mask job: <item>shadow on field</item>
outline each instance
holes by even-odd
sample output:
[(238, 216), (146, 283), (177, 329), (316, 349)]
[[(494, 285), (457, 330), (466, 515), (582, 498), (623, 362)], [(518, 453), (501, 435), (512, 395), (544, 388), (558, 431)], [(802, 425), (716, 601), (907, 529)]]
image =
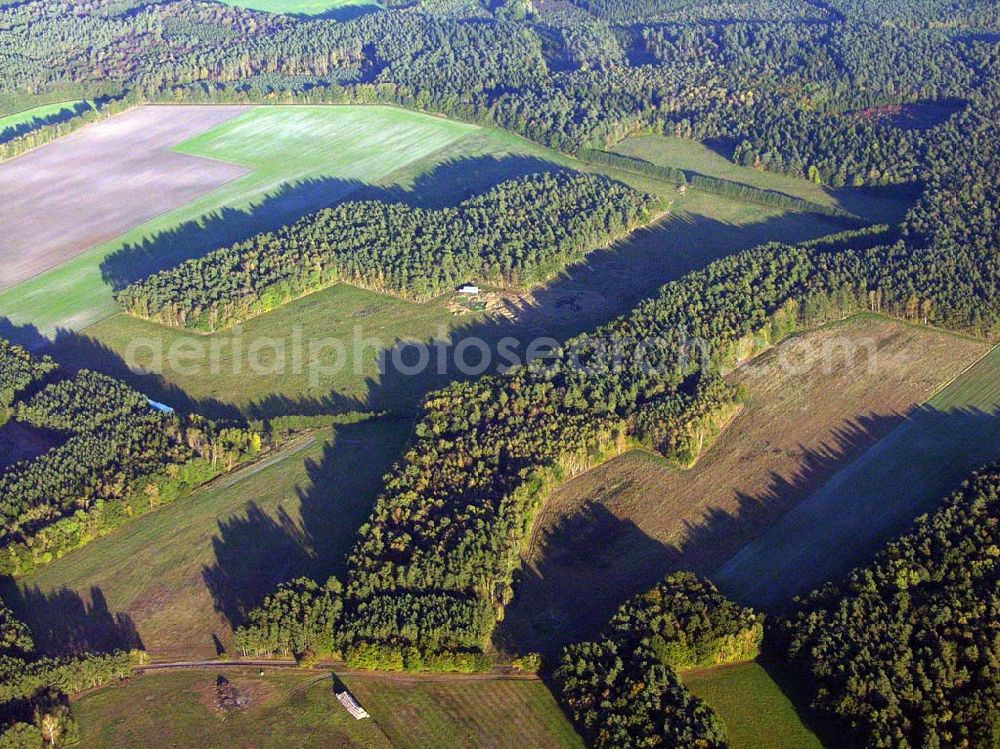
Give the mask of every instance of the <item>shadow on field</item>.
[[(168, 365), (163, 372), (133, 372), (125, 357), (127, 349), (114, 350), (92, 336), (61, 328), (51, 340), (31, 325), (14, 325), (0, 317), (0, 336), (49, 355), (71, 370), (87, 368), (121, 378), (154, 400), (165, 403), (182, 412), (196, 412), (212, 418), (271, 418), (284, 414), (325, 414), (361, 410), (411, 412), (418, 407), (425, 393), (464, 376), (456, 363), (459, 357), (455, 345), (463, 339), (480, 338), (489, 352), (487, 372), (496, 372), (510, 362), (499, 355), (499, 343), (508, 336), (517, 339), (516, 355), (521, 362), (527, 358), (527, 345), (540, 336), (562, 341), (612, 320), (655, 294), (662, 285), (714, 260), (779, 237), (793, 243), (826, 234), (839, 228), (821, 217), (794, 212), (762, 222), (736, 226), (699, 215), (683, 213), (669, 216), (608, 248), (595, 250), (583, 261), (568, 268), (544, 286), (523, 295), (511, 295), (491, 318), (456, 324), (449, 333), (443, 374), (438, 371), (437, 360), (421, 374), (412, 374), (407, 364), (412, 363), (417, 351), (405, 341), (385, 341), (383, 351), (371, 351), (371, 357), (388, 363), (384, 371), (350, 392), (274, 392), (250, 402), (228, 402), (215, 397), (202, 397), (185, 390), (183, 376), (172, 374)], [(208, 336), (186, 334), (145, 323), (136, 326), (136, 336), (155, 338), (162, 329), (165, 341), (181, 337), (202, 343), (227, 335), (226, 331)], [(434, 181), (418, 182), (413, 189), (393, 188), (385, 192), (394, 199), (433, 200), (419, 197), (434, 192)], [(529, 158), (508, 158), (505, 175), (536, 171), (542, 162)], [(460, 179), (470, 162), (485, 163), (485, 159), (444, 164), (435, 174), (445, 175), (441, 182)], [(472, 377), (478, 375), (480, 358), (475, 345), (462, 356)], [(278, 326), (268, 336), (290, 342), (292, 333)], [(239, 387), (253, 389), (249, 373), (238, 378)], [(282, 313), (278, 310), (267, 314), (277, 319)], [(494, 167), (480, 169), (488, 176)]]
[(251, 501), (245, 513), (220, 523), (213, 541), (215, 564), (203, 569), (203, 579), (214, 599), (216, 608), (234, 628), (244, 623), (247, 612), (256, 606), (282, 582), (305, 576), (322, 581), (332, 574), (342, 577), (346, 569), (346, 558), (353, 545), (357, 530), (367, 518), (382, 482), (410, 431), (410, 421), (381, 419), (338, 427), (333, 441), (326, 444), (321, 460), (306, 460), (309, 483), (298, 489), (301, 518), (294, 518), (282, 510), (275, 519)]
[[(797, 504), (731, 558), (712, 576), (722, 590), (738, 602), (778, 612), (789, 606), (793, 597), (848, 573), (854, 567), (869, 562), (885, 543), (904, 531), (917, 516), (934, 508), (938, 501), (956, 488), (974, 468), (1000, 458), (1000, 410), (986, 411), (979, 408), (937, 409), (926, 405), (911, 410), (901, 424)], [(770, 500), (765, 496), (743, 498), (743, 507), (752, 508)]]
[[(696, 522), (687, 522), (675, 532), (682, 540), (665, 544), (619, 513), (636, 502), (657, 502), (657, 498), (633, 482), (596, 484), (586, 505), (536, 533), (531, 554), (534, 564), (524, 566), (514, 600), (498, 630), (494, 644), (510, 652), (553, 652), (570, 643), (595, 636), (618, 607), (629, 598), (649, 588), (670, 571), (689, 570), (707, 576), (753, 540), (768, 533), (795, 513), (829, 480), (901, 427), (919, 430), (929, 445), (959, 431), (968, 435), (968, 455), (953, 454), (947, 459), (970, 467), (990, 458), (977, 443), (988, 419), (1000, 433), (999, 416), (969, 411), (943, 412), (924, 407), (903, 415), (869, 415), (846, 422), (818, 449), (799, 448), (799, 467), (792, 478), (774, 474), (767, 490), (753, 495), (736, 492), (737, 510), (710, 509)], [(874, 495), (868, 505), (827, 507), (817, 516), (788, 532), (788, 547), (771, 546), (771, 554), (748, 561), (736, 578), (725, 580), (724, 591), (743, 604), (761, 606), (764, 592), (781, 592), (783, 601), (806, 586), (789, 586), (794, 580), (816, 586), (866, 560), (882, 544), (927, 508), (927, 501), (909, 501), (913, 495), (907, 494), (913, 477), (904, 475), (895, 488), (899, 497)], [(832, 547), (824, 532), (832, 526), (848, 529)], [(958, 482), (967, 469), (945, 468)], [(754, 594), (740, 595), (740, 582), (754, 588)], [(718, 476), (718, 481), (738, 481), (738, 476)], [(1000, 449), (994, 440), (992, 449), (1000, 458)], [(816, 576), (818, 570), (830, 571), (830, 576)], [(701, 470), (704, 462), (683, 473)]]
[(604, 627), (615, 610), (629, 598), (653, 586), (669, 568), (674, 555), (670, 547), (651, 537), (631, 521), (617, 517), (603, 505), (596, 502), (561, 520), (555, 527), (544, 530), (537, 542), (543, 551), (538, 566), (524, 565), (515, 584), (515, 596), (494, 636), (494, 644), (501, 650), (518, 653), (535, 652), (553, 654), (566, 645), (593, 637)]
[(119, 290), (154, 273), (174, 267), (187, 260), (199, 258), (216, 249), (244, 241), (259, 233), (273, 231), (306, 215), (341, 202), (348, 198), (405, 204), (428, 209), (444, 208), (487, 190), (502, 181), (538, 172), (560, 170), (558, 166), (538, 158), (519, 156), (501, 157), (485, 156), (449, 161), (416, 178), (411, 187), (380, 187), (357, 180), (330, 178), (313, 178), (285, 184), (258, 203), (246, 209), (225, 208), (156, 235), (136, 244), (127, 245), (109, 255), (101, 264), (102, 279), (114, 289)]
[(67, 105), (58, 111), (51, 114), (39, 117), (34, 117), (29, 121), (0, 130), (0, 144), (6, 143), (41, 127), (66, 122), (92, 109), (92, 105), (87, 102), (78, 102), (71, 105)]
[(75, 591), (64, 588), (47, 593), (34, 586), (22, 586), (8, 578), (0, 582), (0, 597), (19, 619), (29, 626), (33, 636), (36, 654), (46, 656), (70, 656), (93, 652), (112, 652), (118, 650), (142, 649), (143, 645), (132, 619), (127, 614), (110, 612), (101, 588), (91, 588), (88, 602)]

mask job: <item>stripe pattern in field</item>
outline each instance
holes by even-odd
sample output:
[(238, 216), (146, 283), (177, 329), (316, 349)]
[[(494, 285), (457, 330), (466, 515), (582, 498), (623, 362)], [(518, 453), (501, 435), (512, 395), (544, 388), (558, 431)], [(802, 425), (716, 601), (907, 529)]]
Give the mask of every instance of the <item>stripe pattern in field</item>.
[(9, 287), (56, 266), (87, 249), (244, 174), (246, 167), (172, 152), (171, 148), (188, 138), (245, 112), (243, 106), (170, 108), (140, 107), (95, 126), (87, 127), (0, 166), (0, 203), (4, 206), (0, 245), (0, 288)]
[[(241, 240), (256, 232), (268, 230), (342, 199), (360, 187), (385, 180), (415, 165), (428, 170), (454, 156), (459, 142), (480, 129), (470, 125), (390, 107), (296, 105), (246, 108), (170, 106), (144, 107), (159, 122), (184, 121), (190, 111), (207, 110), (209, 115), (229, 109), (240, 117), (215, 115), (215, 121), (170, 137), (171, 152), (158, 154), (176, 164), (205, 164), (210, 169), (233, 170), (237, 176), (205, 194), (192, 194), (188, 199), (168, 204), (162, 201), (155, 213), (108, 231), (102, 222), (93, 222), (89, 251), (63, 254), (62, 261), (40, 265), (50, 270), (5, 290), (0, 278), (0, 316), (15, 326), (28, 325), (48, 336), (60, 327), (78, 331), (119, 311), (105, 273), (107, 261), (117, 259), (117, 265), (135, 272), (151, 256), (158, 256), (165, 268), (214, 248)], [(119, 122), (134, 112), (101, 122), (9, 163), (8, 167), (30, 159), (55, 146), (71, 145), (83, 134), (102, 140), (112, 155), (124, 147)], [(74, 157), (69, 164), (49, 163), (50, 179), (67, 180), (81, 173), (84, 186), (93, 162)], [(496, 151), (508, 151), (508, 141), (498, 138), (485, 146)]]
[(715, 582), (733, 598), (760, 606), (780, 606), (796, 595), (835, 579), (870, 559), (886, 541), (904, 531), (917, 515), (931, 510), (977, 466), (1000, 458), (1000, 348), (996, 348), (920, 407), (908, 411), (906, 420), (836, 474), (755, 541), (744, 548), (717, 572)]

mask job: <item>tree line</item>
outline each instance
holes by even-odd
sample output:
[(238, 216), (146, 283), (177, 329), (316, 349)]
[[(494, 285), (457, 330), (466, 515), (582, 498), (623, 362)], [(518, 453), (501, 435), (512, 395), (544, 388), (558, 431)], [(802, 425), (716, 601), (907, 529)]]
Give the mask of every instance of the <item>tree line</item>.
[(599, 176), (558, 172), (535, 174), (507, 181), (452, 208), (431, 210), (378, 201), (350, 201), (310, 214), (287, 226), (214, 251), (130, 285), (116, 295), (129, 313), (170, 325), (207, 330), (221, 329), (339, 281), (424, 300), (465, 282), (477, 281), (517, 288), (545, 280), (588, 253), (649, 221), (658, 201), (623, 184)]
[[(0, 38), (10, 53), (0, 64), (0, 101), (21, 102), (26, 91), (169, 101), (360, 102), (394, 103), (509, 129), (560, 150), (601, 149), (641, 130), (727, 142), (740, 163), (812, 178), (830, 186), (891, 184), (922, 179), (929, 130), (948, 126), (951, 103), (984, 90), (996, 44), (965, 30), (997, 19), (989, 0), (968, 0), (959, 8), (928, 1), (917, 15), (896, 7), (897, 24), (867, 20), (881, 15), (872, 9), (803, 6), (775, 0), (735, 3), (616, 2), (512, 8), (512, 4), (421, 4), (371, 13), (351, 21), (295, 18), (185, 0), (163, 5), (131, 0), (109, 11), (31, 0), (0, 8)], [(864, 116), (867, 109), (909, 104), (944, 105), (941, 120), (926, 127)]]
[(215, 424), (196, 416), (183, 416), (153, 408), (148, 399), (119, 380), (86, 370), (68, 376), (47, 358), (36, 358), (20, 347), (0, 341), (0, 388), (8, 404), (4, 411), (10, 427), (39, 430), (54, 437), (54, 446), (37, 456), (4, 467), (0, 475), (0, 573), (21, 574), (87, 542), (138, 514), (163, 504), (258, 453), (262, 446), (262, 434), (249, 429)]

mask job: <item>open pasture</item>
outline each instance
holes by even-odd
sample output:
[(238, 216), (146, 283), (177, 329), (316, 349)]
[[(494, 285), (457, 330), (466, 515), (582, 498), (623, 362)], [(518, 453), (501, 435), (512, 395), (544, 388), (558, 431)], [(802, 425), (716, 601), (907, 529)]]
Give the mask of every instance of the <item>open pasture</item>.
[(902, 531), (916, 516), (928, 510), (979, 465), (1000, 458), (1000, 349), (995, 349), (918, 408), (911, 409), (897, 427), (847, 465), (761, 536), (728, 561), (713, 577), (723, 590), (738, 600), (760, 606), (780, 606), (796, 594), (806, 592), (866, 561), (889, 539)]
[[(691, 470), (677, 470), (654, 454), (632, 451), (562, 485), (549, 500), (537, 522), (522, 581), (498, 635), (498, 645), (518, 650), (549, 650), (595, 633), (624, 599), (651, 586), (669, 569), (685, 569), (709, 573), (763, 532), (839, 469), (902, 422), (907, 413), (986, 350), (983, 344), (881, 318), (862, 316), (794, 337), (740, 368), (732, 375), (749, 389), (750, 403)], [(771, 567), (755, 567), (756, 579), (765, 588), (784, 561), (772, 556)]]
[(366, 518), (386, 472), (409, 434), (409, 422), (383, 420), (336, 427), (333, 432), (302, 439), (275, 456), (216, 481), (188, 497), (165, 506), (19, 580), (3, 582), (2, 597), (32, 628), (42, 652), (143, 645), (154, 659), (210, 658), (230, 647), (233, 629), (244, 613), (285, 580), (304, 575), (324, 576), (340, 571), (358, 528)]
[(900, 220), (914, 198), (898, 188), (874, 189), (832, 189), (789, 175), (739, 166), (703, 143), (681, 138), (650, 135), (627, 138), (612, 149), (616, 153), (642, 159), (658, 165), (678, 168), (687, 172), (723, 179), (761, 189), (779, 192), (819, 204), (838, 207), (877, 223), (894, 223)]
[(7, 288), (52, 268), (125, 231), (189, 201), (246, 172), (239, 165), (201, 159), (172, 152), (171, 148), (192, 135), (244, 113), (242, 107), (187, 107), (169, 110), (170, 117), (157, 108), (142, 107), (76, 132), (0, 165), (0, 201), (4, 206), (3, 230), (0, 234), (0, 289)]
[[(51, 269), (0, 293), (0, 314), (16, 339), (19, 325), (49, 336), (58, 328), (79, 329), (119, 311), (112, 295), (113, 288), (228, 243), (277, 226), (345, 197), (363, 186), (376, 183), (394, 171), (437, 152), (442, 163), (449, 158), (447, 146), (476, 131), (472, 126), (387, 107), (288, 106), (245, 109), (218, 107), (153, 106), (105, 120), (0, 167), (29, 173), (10, 176), (4, 183), (16, 187), (26, 208), (11, 212), (29, 234), (40, 213), (28, 209), (42, 198), (50, 201), (56, 217), (69, 204), (77, 217), (66, 224), (77, 238), (74, 249), (65, 249), (53, 230), (53, 258), (33, 270)], [(75, 145), (84, 136), (112, 153), (145, 149), (122, 141), (119, 131), (137, 118), (152, 128), (172, 132), (194, 114), (211, 119), (168, 141), (177, 151), (159, 153), (168, 162), (150, 178), (171, 180), (170, 163), (192, 165), (228, 176), (212, 184), (216, 189), (195, 191), (172, 203), (164, 201), (161, 190), (130, 179), (109, 180), (131, 200), (150, 200), (159, 209), (143, 215), (124, 215), (115, 221), (120, 201), (107, 199), (84, 213), (79, 195), (106, 181), (90, 156)], [(44, 156), (48, 169), (44, 180), (31, 176), (35, 169), (22, 166)], [(49, 193), (53, 184), (76, 183), (76, 193)], [(58, 145), (57, 158), (46, 156)]]
[(752, 662), (684, 673), (681, 679), (691, 692), (708, 703), (723, 720), (731, 749), (823, 749), (823, 744), (798, 713), (795, 704), (761, 664)]
[[(122, 686), (103, 689), (74, 701), (73, 710), (79, 724), (82, 744), (93, 749), (200, 747), (207, 749), (258, 749), (262, 747), (369, 749), (522, 749), (526, 747), (553, 749), (582, 749), (582, 744), (543, 683), (532, 680), (454, 680), (444, 677), (416, 681), (404, 675), (382, 674), (343, 677), (343, 681), (372, 717), (356, 722), (335, 700), (332, 675), (314, 671), (273, 671), (260, 676), (255, 669), (230, 669), (145, 674)], [(226, 716), (214, 709), (215, 682), (221, 674), (251, 704)]]

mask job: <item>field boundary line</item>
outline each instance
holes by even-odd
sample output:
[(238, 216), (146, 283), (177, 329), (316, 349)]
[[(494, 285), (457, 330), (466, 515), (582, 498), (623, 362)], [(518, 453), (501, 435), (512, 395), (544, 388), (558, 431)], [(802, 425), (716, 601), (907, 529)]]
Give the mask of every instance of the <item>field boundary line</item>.
[[(339, 677), (372, 678), (404, 683), (467, 682), (472, 681), (542, 681), (536, 673), (520, 672), (509, 666), (496, 666), (491, 671), (470, 673), (452, 672), (426, 672), (378, 671), (351, 668), (343, 661), (338, 660), (320, 661), (307, 668), (303, 668), (294, 660), (263, 659), (257, 660), (235, 660), (212, 660), (157, 662), (133, 667), (134, 674), (142, 674), (186, 670), (211, 670), (239, 668), (282, 670), (293, 670), (304, 673), (329, 672)], [(316, 676), (318, 680), (325, 677)]]
[(923, 405), (929, 405), (932, 400), (949, 388), (988, 358), (1000, 348), (1000, 343), (991, 347), (981, 356), (974, 361), (948, 381), (940, 385), (924, 400)]

